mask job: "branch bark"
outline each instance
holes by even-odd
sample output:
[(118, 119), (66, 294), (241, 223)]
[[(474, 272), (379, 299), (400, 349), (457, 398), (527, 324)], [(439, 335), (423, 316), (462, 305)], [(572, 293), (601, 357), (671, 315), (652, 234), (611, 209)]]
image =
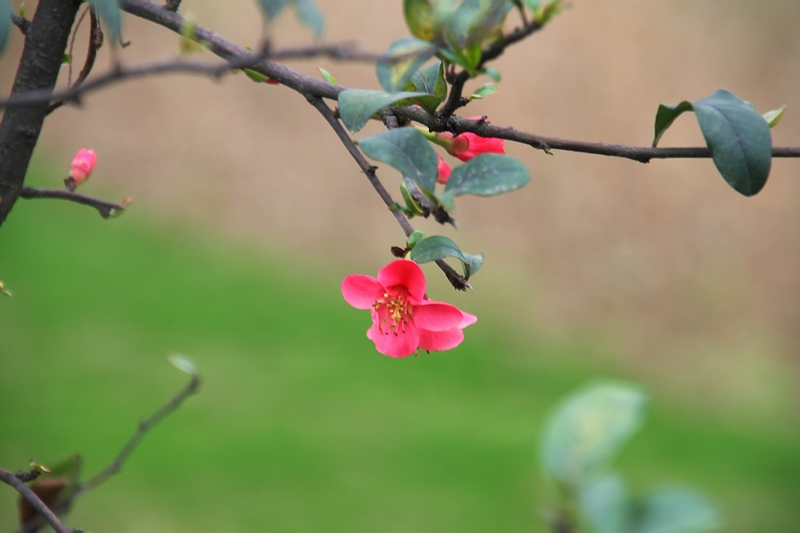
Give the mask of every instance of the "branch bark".
[(4, 469), (0, 468), (0, 480), (13, 488), (22, 495), (57, 533), (72, 533), (72, 530), (66, 527), (59, 519), (42, 501), (34, 492), (11, 472)]
[[(19, 94), (35, 90), (51, 90), (55, 86), (72, 25), (80, 4), (80, 0), (41, 0), (28, 30), (23, 51), (12, 90), (12, 94)], [(19, 196), (31, 156), (39, 137), (49, 104), (44, 102), (32, 106), (7, 109), (0, 124), (0, 226), (4, 222)]]

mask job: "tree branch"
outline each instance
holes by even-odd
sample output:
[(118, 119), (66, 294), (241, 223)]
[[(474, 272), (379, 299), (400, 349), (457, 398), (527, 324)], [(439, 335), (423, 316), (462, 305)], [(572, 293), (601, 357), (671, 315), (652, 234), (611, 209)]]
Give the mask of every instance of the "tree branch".
[(24, 186), (20, 192), (20, 197), (26, 199), (56, 199), (65, 200), (92, 207), (98, 210), (99, 214), (105, 219), (109, 218), (115, 211), (124, 211), (125, 207), (119, 204), (98, 199), (80, 194), (64, 189), (40, 189)]
[(28, 20), (21, 16), (12, 13), (11, 18), (14, 25), (18, 27), (19, 31), (24, 35), (27, 35), (31, 24)]
[[(415, 121), (428, 127), (431, 131), (438, 132), (448, 131), (455, 134), (471, 132), (483, 137), (499, 138), (528, 145), (536, 149), (546, 151), (559, 150), (631, 159), (646, 164), (653, 159), (682, 158), (711, 158), (711, 151), (705, 147), (671, 148), (659, 148), (570, 140), (533, 134), (510, 127), (499, 126), (480, 120), (470, 120), (454, 116), (447, 120), (431, 118), (424, 110), (416, 107), (391, 108), (395, 114), (405, 119)], [(800, 147), (773, 147), (773, 157), (786, 158), (800, 158)]]
[[(319, 111), (334, 131), (347, 150), (367, 177), (371, 184), (387, 207), (391, 208), (395, 202), (375, 173), (376, 167), (370, 164), (352, 140), (332, 111), (321, 98), (314, 96), (307, 96), (307, 100)], [(472, 287), (465, 278), (457, 273), (452, 267), (442, 260), (437, 260), (436, 263), (456, 290), (465, 290)], [(393, 214), (407, 237), (414, 233), (414, 228), (402, 212), (392, 210)]]
[(72, 530), (66, 527), (59, 519), (42, 501), (34, 492), (11, 472), (4, 469), (0, 468), (0, 480), (13, 488), (22, 495), (57, 533), (72, 533)]
[[(40, 0), (26, 37), (24, 47), (12, 90), (12, 95), (36, 91), (51, 91), (57, 80), (68, 38), (81, 0)], [(0, 206), (0, 226), (4, 221), (16, 202), (23, 184), (33, 150), (38, 140), (48, 107), (47, 101), (33, 106), (6, 110), (0, 123)]]

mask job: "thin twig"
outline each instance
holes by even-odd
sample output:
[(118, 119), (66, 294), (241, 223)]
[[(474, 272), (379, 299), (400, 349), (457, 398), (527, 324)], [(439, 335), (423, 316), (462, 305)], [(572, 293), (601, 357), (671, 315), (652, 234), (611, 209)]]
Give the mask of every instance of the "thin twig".
[[(387, 207), (392, 207), (395, 202), (375, 173), (376, 167), (370, 164), (352, 140), (332, 111), (321, 98), (314, 96), (306, 96), (307, 100), (319, 111), (334, 131), (347, 150), (367, 177), (371, 184)], [(465, 290), (472, 287), (465, 278), (457, 273), (452, 267), (442, 260), (437, 260), (436, 263), (445, 274), (450, 283), (458, 290)], [(391, 211), (408, 238), (415, 230), (404, 214), (398, 211)]]
[(96, 208), (102, 218), (108, 218), (116, 211), (124, 211), (125, 207), (119, 204), (98, 199), (76, 193), (63, 189), (40, 189), (24, 186), (20, 192), (20, 197), (27, 199), (57, 199), (69, 201)]
[(13, 488), (22, 495), (57, 533), (72, 533), (72, 530), (66, 527), (52, 511), (46, 506), (38, 496), (13, 473), (4, 469), (0, 468), (0, 480)]
[[(103, 43), (103, 34), (96, 16), (93, 9), (87, 7), (77, 22), (70, 45), (70, 58), (68, 80), (68, 85), (73, 89), (80, 87), (84, 82), (93, 68), (96, 58), (97, 52)], [(74, 85), (72, 83), (72, 68), (73, 62), (72, 51), (77, 30), (87, 12), (91, 12), (91, 18), (90, 31), (87, 55), (85, 59), (84, 65)], [(53, 102), (47, 110), (48, 115), (65, 104), (66, 100), (61, 99)]]
[(164, 9), (171, 12), (177, 12), (180, 6), (181, 2), (181, 0), (167, 0), (164, 6)]
[(78, 487), (70, 498), (71, 500), (84, 493), (95, 488), (120, 471), (123, 464), (134, 450), (140, 441), (150, 429), (168, 415), (178, 408), (185, 399), (196, 392), (201, 382), (200, 375), (193, 374), (188, 384), (176, 395), (160, 408), (149, 418), (139, 424), (136, 431), (111, 463), (102, 471)]

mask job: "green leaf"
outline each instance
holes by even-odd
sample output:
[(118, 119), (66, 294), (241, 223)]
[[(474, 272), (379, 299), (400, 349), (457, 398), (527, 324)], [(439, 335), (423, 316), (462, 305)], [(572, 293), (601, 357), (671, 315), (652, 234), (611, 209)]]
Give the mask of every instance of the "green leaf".
[(383, 108), (406, 99), (413, 99), (417, 97), (429, 96), (424, 93), (416, 92), (402, 92), (390, 94), (382, 91), (355, 89), (350, 89), (340, 93), (338, 101), (340, 115), (346, 127), (352, 132), (360, 131), (370, 118), (378, 111)]
[(524, 0), (525, 5), (527, 5), (531, 10), (536, 11), (540, 6), (540, 0)]
[(410, 179), (424, 191), (434, 190), (438, 168), (438, 159), (433, 149), (420, 131), (412, 127), (405, 127), (391, 130), (358, 140), (359, 147), (370, 158), (387, 163), (394, 168), (400, 171), (402, 175)]
[(196, 377), (199, 373), (199, 370), (196, 364), (189, 358), (185, 356), (179, 354), (175, 354), (168, 357), (169, 362), (176, 368), (181, 371)]
[(480, 155), (461, 165), (454, 168), (445, 188), (445, 192), (450, 192), (455, 196), (470, 194), (478, 196), (493, 196), (517, 189), (525, 185), (530, 179), (530, 174), (525, 165), (511, 156), (490, 153)]
[(434, 27), (434, 8), (429, 0), (404, 0), (404, 16), (408, 27), (413, 36), (428, 42), (433, 40), (435, 36)]
[(682, 113), (693, 110), (692, 104), (686, 100), (676, 105), (669, 105), (663, 104), (659, 106), (656, 117), (655, 124), (655, 134), (652, 146), (656, 147), (664, 133)]
[(9, 2), (11, 0), (0, 0), (0, 54), (2, 54), (8, 42), (10, 35), (12, 26), (11, 19), (12, 12)]
[(381, 54), (376, 65), (376, 74), (381, 85), (387, 92), (394, 92), (402, 90), (421, 65), (436, 53), (437, 48), (429, 43), (413, 38), (403, 38), (395, 41), (385, 53)]
[(500, 73), (497, 69), (490, 67), (486, 67), (481, 73), (486, 75), (492, 79), (495, 83), (499, 83), (502, 77)]
[(622, 446), (640, 428), (646, 403), (646, 395), (640, 388), (628, 385), (596, 384), (582, 389), (568, 398), (555, 409), (546, 424), (540, 444), (540, 456), (545, 475), (574, 489), (581, 486), (589, 476), (603, 470)]
[(337, 82), (335, 78), (325, 69), (320, 67), (318, 69), (322, 75), (325, 81), (332, 84), (337, 84)]
[(315, 36), (320, 38), (324, 31), (324, 18), (322, 13), (313, 0), (292, 0), (292, 4), (298, 19), (301, 23), (311, 29)]
[(593, 533), (626, 533), (627, 529), (629, 513), (627, 497), (625, 486), (621, 478), (616, 475), (608, 475), (581, 487), (578, 498), (581, 511), (589, 524)]
[(470, 101), (477, 99), (481, 99), (498, 91), (497, 87), (491, 83), (486, 83), (479, 87), (469, 98)]
[(431, 236), (418, 242), (411, 252), (411, 259), (418, 263), (423, 263), (430, 262), (449, 257), (455, 258), (462, 262), (464, 272), (464, 276), (467, 280), (478, 271), (484, 260), (484, 254), (473, 255), (462, 252), (458, 246), (450, 238), (443, 236)]
[(778, 125), (781, 120), (787, 105), (781, 106), (781, 108), (767, 112), (768, 113), (763, 114), (763, 117), (768, 124), (771, 129)]
[(630, 529), (631, 533), (705, 533), (720, 529), (723, 523), (720, 512), (704, 497), (692, 491), (679, 488), (664, 488), (651, 493), (640, 501), (634, 509), (633, 516), (633, 525)]
[(413, 249), (420, 240), (424, 239), (424, 233), (420, 231), (415, 231), (407, 238), (407, 245), (409, 249)]
[(72, 60), (71, 56), (67, 53), (63, 53), (62, 61), (61, 66), (69, 65), (70, 64)]
[(715, 164), (725, 180), (738, 192), (746, 196), (754, 196), (764, 187), (770, 172), (772, 155), (772, 144), (769, 126), (761, 115), (733, 94), (725, 90), (720, 90), (705, 98), (693, 103), (694, 110)]
[(445, 99), (447, 95), (447, 85), (444, 76), (444, 66), (440, 61), (421, 69), (414, 73), (406, 85), (405, 90), (410, 91), (415, 91), (427, 93), (435, 96), (441, 101)]
[(513, 2), (509, 0), (463, 0), (449, 20), (447, 31), (448, 40), (454, 48), (464, 48), (476, 43), (480, 46), (484, 38), (501, 28), (507, 14), (513, 8)]
[(120, 39), (121, 33), (121, 11), (119, 5), (118, 0), (88, 0), (105, 24), (108, 31), (112, 37), (112, 46), (116, 46)]
[(289, 0), (258, 0), (258, 3), (263, 13), (266, 17), (268, 21), (272, 21), (283, 9), (285, 7)]

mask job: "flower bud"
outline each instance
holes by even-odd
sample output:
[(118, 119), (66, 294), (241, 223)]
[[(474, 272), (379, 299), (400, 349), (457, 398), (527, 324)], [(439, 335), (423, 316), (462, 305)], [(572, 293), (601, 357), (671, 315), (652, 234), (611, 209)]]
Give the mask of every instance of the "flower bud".
[(88, 178), (92, 172), (96, 162), (96, 155), (94, 150), (82, 148), (77, 153), (73, 159), (71, 165), (69, 177), (65, 180), (65, 184), (70, 191), (74, 191), (75, 188)]
[[(474, 133), (466, 132), (453, 137), (451, 133), (447, 132), (439, 134), (439, 138), (449, 142), (439, 143), (452, 155), (465, 162), (479, 155), (487, 153), (492, 153), (505, 154), (503, 139), (482, 137)], [(470, 117), (470, 120), (478, 120), (483, 117), (477, 116), (475, 117)]]
[(444, 161), (442, 157), (437, 154), (438, 160), (439, 162), (438, 167), (437, 180), (436, 178), (437, 183), (444, 185), (448, 181), (452, 171), (449, 165)]

